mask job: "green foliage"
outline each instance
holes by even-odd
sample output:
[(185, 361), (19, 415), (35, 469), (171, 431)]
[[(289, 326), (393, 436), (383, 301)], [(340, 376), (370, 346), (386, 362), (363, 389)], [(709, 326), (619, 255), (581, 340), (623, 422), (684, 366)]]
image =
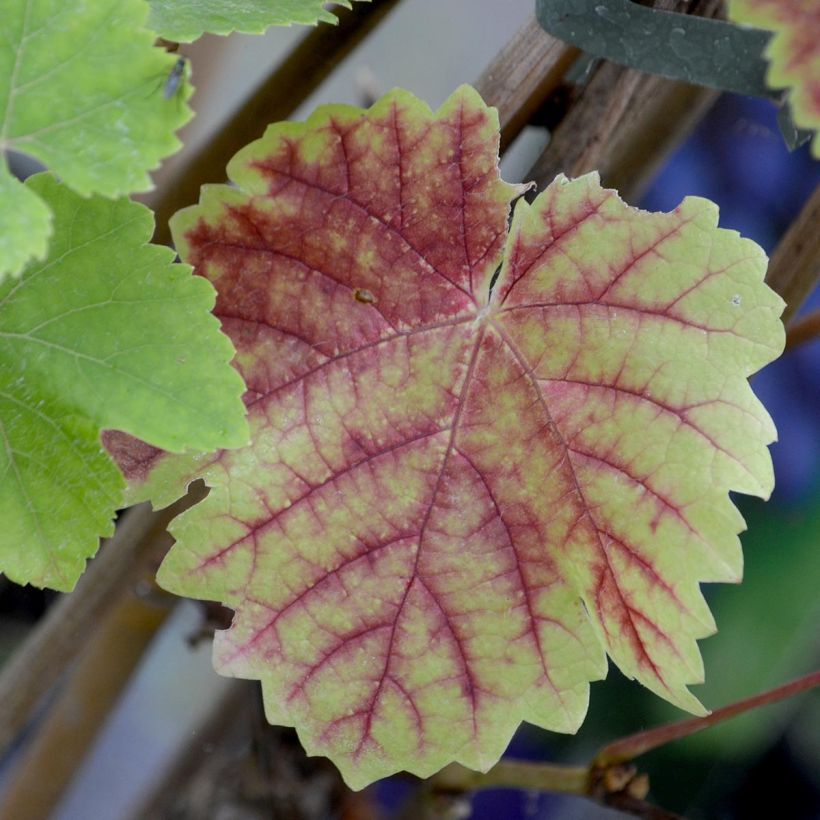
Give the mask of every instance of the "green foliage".
[[(177, 58), (153, 46), (154, 35), (142, 26), (149, 10), (143, 0), (6, 0), (0, 20), (0, 152), (14, 151), (32, 156), (59, 175), (64, 183), (83, 196), (97, 193), (111, 198), (152, 187), (148, 172), (181, 145), (173, 134), (192, 114), (185, 103), (190, 87), (168, 101), (162, 93), (163, 82)], [(0, 251), (0, 277), (19, 274), (28, 259), (41, 259), (46, 251), (50, 222), (45, 205), (12, 179), (4, 162), (0, 164)]]
[(4, 278), (4, 273), (18, 274), (31, 258), (41, 259), (46, 255), (51, 229), (52, 214), (46, 204), (27, 187), (9, 173), (4, 163), (0, 159), (0, 284)]
[(46, 261), (29, 265), (19, 280), (7, 280), (0, 288), (0, 507), (5, 517), (0, 532), (0, 570), (17, 582), (71, 590), (101, 535), (111, 534), (113, 514), (123, 501), (123, 479), (99, 442), (101, 428), (122, 429), (170, 451), (243, 445), (247, 439), (239, 376), (228, 364), (234, 350), (209, 312), (214, 300), (213, 288), (203, 279), (191, 276), (189, 267), (173, 263), (173, 251), (147, 244), (154, 226), (149, 210), (126, 200), (83, 199), (47, 174), (32, 177), (24, 186), (48, 205), (54, 215), (54, 235)]
[[(169, 40), (180, 42), (190, 42), (205, 33), (225, 35), (235, 31), (244, 33), (259, 34), (272, 26), (289, 26), (295, 24), (311, 25), (321, 21), (332, 23), (336, 21), (335, 16), (325, 8), (325, 0), (149, 0), (151, 7), (149, 25), (163, 37)], [(350, 0), (341, 0), (336, 4), (350, 8)]]

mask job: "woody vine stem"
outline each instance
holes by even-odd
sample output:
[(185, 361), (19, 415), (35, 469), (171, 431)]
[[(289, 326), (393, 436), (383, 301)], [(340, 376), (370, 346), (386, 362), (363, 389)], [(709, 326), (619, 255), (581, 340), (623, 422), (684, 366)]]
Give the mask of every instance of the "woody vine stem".
[(504, 760), (485, 773), (476, 772), (455, 764), (450, 765), (425, 784), (424, 799), (429, 803), (440, 797), (451, 797), (488, 788), (513, 788), (581, 795), (638, 816), (671, 817), (675, 815), (654, 808), (644, 800), (648, 792), (648, 778), (631, 765), (635, 758), (673, 741), (686, 737), (755, 709), (772, 704), (820, 686), (820, 669), (785, 684), (718, 709), (706, 716), (678, 721), (622, 738), (602, 748), (587, 766), (572, 766)]

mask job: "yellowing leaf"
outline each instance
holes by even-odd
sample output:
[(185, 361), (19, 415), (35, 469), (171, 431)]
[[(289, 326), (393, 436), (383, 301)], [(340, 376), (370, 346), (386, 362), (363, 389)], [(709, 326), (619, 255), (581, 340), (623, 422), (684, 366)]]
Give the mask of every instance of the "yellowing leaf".
[(774, 31), (774, 37), (766, 52), (771, 62), (767, 81), (772, 88), (788, 88), (794, 121), (797, 126), (815, 131), (812, 146), (813, 154), (820, 158), (820, 3), (816, 0), (730, 0), (729, 13), (735, 21)]
[(573, 181), (560, 177), (530, 205), (520, 201), (508, 231), (509, 202), (523, 190), (498, 179), (498, 118), (470, 88), (461, 88), (435, 114), (406, 91), (393, 91), (368, 111), (342, 106), (321, 107), (305, 124), (279, 124), (237, 155), (227, 169), (236, 187), (208, 186), (199, 205), (180, 212), (172, 223), (179, 253), (218, 288), (217, 312), (238, 350), (236, 363), (245, 378), (253, 445), (196, 463), (119, 440), (118, 455), (135, 495), (169, 502), (198, 474), (213, 488), (207, 499), (174, 522), (178, 542), (160, 569), (160, 583), (178, 594), (222, 601), (237, 611), (232, 627), (216, 636), (215, 663), (221, 673), (261, 680), (270, 721), (296, 727), (308, 753), (329, 755), (354, 789), (403, 768), (425, 777), (452, 760), (484, 770), (498, 759), (522, 719), (555, 731), (575, 732), (587, 710), (589, 682), (605, 675), (607, 652), (626, 674), (687, 710), (703, 711), (686, 686), (703, 679), (697, 640), (715, 629), (698, 582), (740, 580), (742, 519), (726, 495), (730, 489), (766, 496), (773, 482), (767, 446), (776, 431), (745, 379), (782, 350), (781, 301), (763, 282), (766, 258), (755, 244), (717, 226), (717, 207), (694, 197), (667, 215), (630, 209), (592, 174)]

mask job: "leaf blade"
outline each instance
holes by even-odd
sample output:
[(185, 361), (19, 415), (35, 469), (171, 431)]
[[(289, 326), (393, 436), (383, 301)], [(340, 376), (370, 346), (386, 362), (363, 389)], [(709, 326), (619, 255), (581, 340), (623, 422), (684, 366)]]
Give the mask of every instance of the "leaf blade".
[[(150, 0), (151, 11), (148, 25), (161, 36), (174, 42), (191, 42), (206, 33), (226, 35), (235, 31), (247, 34), (261, 34), (271, 26), (314, 25), (320, 22), (335, 23), (337, 19), (321, 0), (253, 0), (240, 5), (228, 0)], [(344, 0), (336, 4), (346, 8), (351, 8), (351, 0)]]
[[(0, 567), (13, 579), (70, 590), (101, 535), (110, 534), (113, 514), (122, 501), (124, 481), (98, 441), (101, 428), (114, 427), (142, 436), (165, 448), (178, 451), (243, 445), (247, 440), (240, 400), (241, 379), (228, 364), (234, 350), (209, 312), (214, 292), (204, 280), (191, 278), (187, 267), (172, 264), (173, 251), (146, 244), (154, 228), (149, 210), (126, 200), (82, 199), (45, 173), (28, 179), (26, 186), (48, 204), (55, 215), (55, 232), (49, 257), (42, 263), (29, 266), (19, 280), (0, 285), (0, 362), (4, 410), (4, 473), (14, 479), (8, 483), (8, 524), (0, 545)], [(198, 406), (203, 400), (209, 405), (204, 414)]]
[[(85, 197), (95, 193), (110, 197), (152, 189), (148, 172), (158, 167), (160, 160), (181, 147), (173, 133), (193, 116), (186, 102), (192, 90), (187, 83), (172, 100), (164, 99), (161, 88), (177, 57), (153, 46), (154, 35), (143, 26), (148, 12), (141, 0), (103, 0), (94, 4), (48, 0), (11, 0), (0, 23), (0, 148), (30, 155), (61, 176), (63, 181)], [(16, 257), (25, 260), (17, 267), (5, 259), (0, 262), (0, 275), (12, 272), (39, 254), (49, 237), (41, 214), (34, 235), (14, 234)], [(11, 199), (3, 204), (3, 220), (16, 219)], [(4, 189), (13, 185), (7, 169), (2, 167)]]
[[(576, 582), (604, 645), (623, 672), (684, 709), (703, 710), (682, 684), (701, 682), (703, 671), (695, 640), (714, 632), (714, 623), (697, 588), (701, 581), (740, 581), (742, 562), (737, 534), (744, 525), (728, 497), (729, 488), (767, 497), (774, 483), (767, 445), (776, 438), (773, 424), (744, 379), (782, 350), (782, 332), (775, 323), (783, 302), (762, 284), (767, 262), (761, 248), (717, 227), (717, 210), (710, 202), (690, 198), (670, 214), (646, 214), (626, 206), (591, 175), (571, 182), (559, 177), (532, 206), (518, 206), (498, 290), (505, 332), (522, 365), (540, 387), (545, 409), (565, 445), (574, 483), (584, 503), (587, 532), (569, 538), (567, 546), (590, 572)], [(755, 304), (770, 317), (757, 327), (749, 319)], [(691, 558), (698, 574), (693, 578), (681, 572)], [(648, 610), (632, 605), (638, 589)], [(664, 614), (658, 590), (669, 600)], [(565, 572), (577, 574), (576, 561)], [(647, 577), (659, 588), (647, 589)]]
[(43, 202), (31, 193), (29, 189), (16, 179), (3, 167), (0, 171), (0, 196), (4, 204), (0, 214), (0, 257), (4, 260), (4, 269), (9, 276), (15, 277), (19, 275), (30, 260), (39, 260), (45, 257), (48, 247), (48, 242), (52, 229), (52, 215)]
[[(216, 311), (237, 346), (254, 445), (198, 464), (150, 453), (150, 466), (129, 476), (137, 496), (171, 497), (198, 475), (212, 488), (206, 500), (173, 522), (177, 544), (159, 570), (162, 585), (179, 594), (219, 600), (237, 611), (232, 628), (216, 636), (215, 663), (222, 673), (261, 679), (269, 720), (296, 726), (308, 753), (330, 755), (354, 789), (403, 768), (424, 777), (451, 760), (484, 770), (499, 757), (521, 719), (558, 731), (575, 731), (586, 713), (589, 682), (605, 675), (607, 649), (625, 670), (685, 709), (703, 711), (685, 686), (703, 676), (696, 640), (714, 628), (697, 581), (738, 579), (740, 517), (725, 495), (729, 485), (765, 495), (772, 478), (765, 446), (775, 431), (743, 380), (782, 348), (781, 302), (762, 285), (762, 251), (716, 226), (714, 208), (692, 199), (671, 215), (630, 210), (591, 176), (552, 184), (532, 205), (518, 204), (508, 236), (508, 203), (523, 190), (499, 181), (497, 118), (470, 89), (461, 89), (434, 115), (407, 92), (394, 92), (368, 111), (326, 106), (303, 124), (279, 124), (233, 159), (228, 171), (237, 188), (207, 187), (199, 205), (181, 212), (172, 223), (178, 248), (219, 290)], [(659, 364), (674, 368), (689, 358), (709, 363), (704, 379), (689, 373), (684, 389), (723, 402), (721, 377), (743, 363), (727, 390), (756, 439), (743, 472), (721, 463), (708, 488), (690, 499), (712, 451), (688, 458), (660, 409), (629, 413), (600, 401), (587, 457), (606, 458), (623, 428), (625, 459), (640, 456), (639, 432), (652, 436), (638, 478), (661, 476), (658, 487), (613, 480), (610, 468), (569, 466), (572, 437), (585, 427), (571, 381), (547, 391), (540, 369), (578, 361), (601, 383)], [(557, 320), (526, 322), (555, 291), (566, 309), (594, 280), (599, 282), (597, 331), (584, 361), (569, 327)], [(717, 327), (704, 358), (704, 328), (678, 329), (675, 321), (642, 337), (628, 308), (663, 298), (704, 314)], [(606, 333), (613, 308), (628, 316), (611, 326), (625, 336), (608, 353)], [(679, 225), (689, 226), (672, 263), (661, 258)], [(742, 446), (724, 412), (719, 425), (729, 450)], [(745, 340), (739, 355), (721, 339), (725, 324)], [(630, 612), (636, 623), (615, 635), (611, 624)], [(653, 521), (668, 549), (645, 543)], [(604, 515), (611, 530), (604, 545), (593, 515)], [(630, 371), (617, 356), (628, 358), (630, 334), (638, 337)], [(677, 566), (687, 549), (698, 556), (686, 572)], [(528, 264), (554, 245), (549, 266)], [(630, 550), (652, 549), (650, 560), (629, 559)], [(618, 489), (621, 503), (614, 512), (606, 497)], [(490, 281), (503, 258), (502, 273), (491, 294)], [(552, 233), (565, 220), (564, 241)], [(718, 514), (708, 504), (723, 493)], [(675, 457), (665, 467), (663, 444)], [(599, 586), (606, 605), (595, 610)]]

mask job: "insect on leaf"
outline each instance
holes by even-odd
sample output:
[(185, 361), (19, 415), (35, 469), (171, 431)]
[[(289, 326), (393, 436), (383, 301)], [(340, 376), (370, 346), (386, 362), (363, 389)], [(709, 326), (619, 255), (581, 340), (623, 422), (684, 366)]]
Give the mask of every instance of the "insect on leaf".
[[(149, 0), (151, 11), (149, 21), (150, 27), (164, 38), (178, 42), (191, 42), (206, 33), (225, 35), (235, 31), (250, 34), (260, 34), (272, 26), (288, 26), (296, 24), (313, 25), (319, 22), (336, 23), (337, 17), (327, 9), (325, 0), (246, 0), (242, 3), (237, 3), (233, 0)], [(334, 5), (350, 8), (353, 0), (341, 0)]]
[[(154, 35), (143, 27), (148, 11), (143, 0), (96, 0), (92, 3), (75, 0), (5, 0), (0, 18), (0, 152), (14, 151), (31, 156), (55, 172), (71, 188), (85, 197), (95, 193), (113, 197), (152, 188), (148, 172), (181, 146), (174, 134), (192, 115), (185, 101), (191, 92), (189, 85), (173, 102), (163, 98), (162, 85), (177, 58), (154, 46)], [(13, 179), (4, 160), (0, 158), (0, 282), (5, 274), (18, 275), (29, 260), (45, 258), (52, 219), (44, 203)]]
[(123, 503), (124, 480), (100, 442), (100, 428), (115, 428), (137, 435), (158, 446), (175, 451), (242, 445), (248, 441), (241, 400), (242, 381), (228, 363), (234, 350), (210, 313), (214, 298), (213, 288), (184, 265), (173, 264), (173, 251), (148, 244), (154, 228), (149, 209), (126, 200), (83, 199), (46, 173), (30, 178), (24, 185), (54, 212), (54, 235), (46, 261), (30, 264), (19, 279), (0, 284), (0, 505), (4, 516), (0, 528), (0, 570), (14, 581), (70, 591), (83, 569), (86, 558), (95, 552), (99, 536), (111, 534), (113, 514)]
[(782, 301), (762, 282), (767, 259), (757, 245), (717, 226), (717, 207), (693, 197), (666, 215), (629, 208), (591, 174), (573, 181), (560, 177), (530, 205), (519, 201), (508, 231), (509, 203), (523, 190), (498, 178), (498, 116), (465, 86), (434, 113), (404, 90), (390, 93), (368, 111), (342, 106), (321, 107), (306, 123), (278, 124), (232, 159), (227, 172), (237, 187), (208, 186), (197, 206), (179, 212), (171, 223), (178, 249), (218, 289), (216, 312), (237, 348), (236, 363), (246, 381), (252, 446), (195, 463), (119, 441), (119, 454), (135, 497), (170, 502), (199, 474), (213, 488), (207, 498), (172, 524), (178, 542), (160, 569), (160, 583), (177, 594), (221, 601), (236, 611), (233, 626), (215, 637), (215, 665), (224, 674), (261, 680), (270, 722), (296, 726), (308, 753), (329, 755), (354, 789), (403, 768), (425, 777), (452, 760), (485, 770), (499, 758), (522, 719), (555, 731), (575, 732), (586, 714), (589, 681), (605, 676), (607, 652), (625, 673), (685, 710), (703, 711), (686, 685), (703, 680), (697, 640), (715, 630), (698, 582), (740, 580), (742, 519), (727, 496), (730, 488), (766, 497), (774, 483), (767, 446), (776, 433), (746, 380), (783, 348)]
[(771, 62), (767, 78), (771, 88), (790, 88), (789, 98), (795, 125), (815, 131), (812, 143), (812, 153), (820, 159), (820, 4), (815, 0), (729, 0), (729, 14), (734, 21), (773, 31), (775, 35), (766, 53)]

